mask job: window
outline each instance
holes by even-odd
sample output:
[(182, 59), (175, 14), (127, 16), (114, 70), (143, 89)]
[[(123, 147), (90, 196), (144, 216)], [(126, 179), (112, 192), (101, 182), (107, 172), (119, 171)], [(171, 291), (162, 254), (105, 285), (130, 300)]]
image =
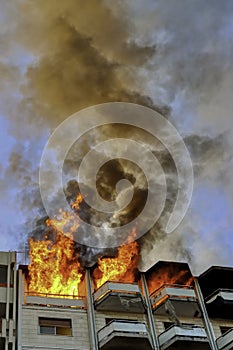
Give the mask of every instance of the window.
[(7, 266), (1, 265), (0, 266), (0, 285), (1, 285), (5, 286), (7, 283)]
[(40, 334), (53, 335), (60, 335), (71, 336), (72, 334), (72, 327), (71, 320), (69, 319), (46, 318), (41, 317), (39, 319), (39, 332)]
[(105, 324), (107, 325), (116, 319), (112, 318), (105, 318)]
[(3, 318), (7, 317), (6, 316), (6, 303), (0, 303), (0, 319)]
[(232, 327), (220, 326), (221, 334), (223, 335), (227, 332), (232, 329)]
[(172, 326), (173, 325), (175, 324), (172, 322), (164, 322), (164, 329), (166, 330)]
[(5, 339), (1, 338), (0, 339), (0, 350), (5, 350)]
[(107, 325), (112, 322), (114, 321), (121, 322), (137, 322), (135, 323), (139, 322), (135, 319), (126, 319), (110, 318), (105, 318), (105, 324)]

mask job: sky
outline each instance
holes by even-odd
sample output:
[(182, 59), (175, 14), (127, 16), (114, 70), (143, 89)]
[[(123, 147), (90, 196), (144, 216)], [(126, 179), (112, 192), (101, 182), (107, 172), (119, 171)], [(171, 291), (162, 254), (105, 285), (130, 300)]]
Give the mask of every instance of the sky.
[[(137, 103), (161, 110), (177, 129), (187, 145), (192, 159), (194, 172), (194, 190), (190, 207), (183, 221), (172, 235), (160, 234), (158, 227), (147, 234), (141, 242), (141, 266), (145, 270), (158, 260), (167, 259), (188, 261), (194, 273), (200, 273), (212, 265), (233, 266), (233, 176), (233, 122), (232, 118), (233, 102), (233, 2), (229, 0), (181, 0), (113, 1), (95, 0), (88, 2), (69, 0), (63, 2), (39, 0), (35, 3), (25, 0), (1, 1), (0, 72), (1, 76), (0, 93), (0, 189), (0, 250), (22, 250), (43, 212), (38, 183), (40, 161), (44, 147), (53, 130), (70, 115), (86, 107), (105, 102), (123, 101)], [(83, 147), (91, 147), (91, 141), (100, 137), (96, 134), (88, 139)], [(116, 131), (111, 129), (106, 132), (114, 136)]]

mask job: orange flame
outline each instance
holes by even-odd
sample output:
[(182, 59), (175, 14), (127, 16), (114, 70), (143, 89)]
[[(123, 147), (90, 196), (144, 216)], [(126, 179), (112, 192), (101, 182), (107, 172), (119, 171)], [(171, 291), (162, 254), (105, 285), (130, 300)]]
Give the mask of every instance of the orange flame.
[(133, 229), (130, 235), (125, 244), (118, 248), (118, 253), (116, 257), (110, 258), (98, 258), (98, 266), (93, 273), (93, 277), (96, 289), (103, 285), (107, 281), (113, 281), (133, 283), (136, 279), (136, 275), (139, 257), (139, 247), (138, 243), (134, 240), (136, 236), (136, 231), (137, 230)]
[(169, 266), (164, 266), (156, 271), (156, 270), (152, 272), (152, 273), (148, 279), (148, 289), (150, 294), (151, 294), (158, 289), (164, 285), (168, 284), (175, 285), (190, 286), (193, 282), (193, 278), (189, 271), (187, 270), (182, 270), (177, 266), (171, 265), (167, 265)]
[(50, 240), (38, 241), (34, 241), (33, 239), (29, 239), (30, 249), (30, 257), (31, 261), (29, 267), (29, 274), (30, 278), (29, 287), (29, 292), (38, 293), (57, 295), (60, 294), (70, 296), (79, 296), (79, 284), (81, 281), (83, 273), (77, 258), (74, 254), (73, 244), (72, 240), (67, 237), (60, 232), (57, 232), (55, 243)]
[[(60, 208), (59, 213), (59, 217), (56, 217), (52, 219), (47, 219), (46, 224), (54, 229), (64, 233), (67, 236), (72, 238), (72, 233), (76, 232), (78, 228), (80, 225), (80, 221), (78, 215), (74, 213), (70, 212), (62, 211)], [(76, 210), (77, 212), (80, 208), (80, 204), (83, 200), (82, 194), (78, 194), (74, 203), (72, 204), (71, 208)]]
[[(55, 241), (47, 239), (40, 241), (35, 241), (29, 238), (30, 252), (29, 277), (29, 292), (55, 295), (80, 296), (80, 289), (84, 290), (83, 280), (84, 272), (78, 260), (78, 256), (74, 252), (73, 232), (76, 232), (80, 224), (79, 217), (74, 213), (70, 213), (60, 210), (58, 217), (53, 218), (46, 221), (47, 226), (51, 227), (56, 234)], [(139, 248), (138, 244), (135, 240), (137, 230), (133, 229), (125, 244), (118, 248), (118, 253), (116, 257), (112, 258), (98, 258), (98, 267), (94, 270), (93, 275), (95, 286), (97, 288), (107, 281), (132, 282), (136, 280), (138, 262), (139, 258)], [(83, 199), (80, 193), (71, 207), (77, 212), (80, 208), (80, 204)]]
[[(72, 240), (72, 232), (76, 231), (79, 225), (78, 216), (74, 214), (60, 211), (60, 218), (48, 219), (46, 222), (47, 226), (51, 226), (55, 230), (56, 234), (55, 241), (46, 239), (41, 241), (35, 241), (29, 238), (30, 252), (29, 277), (29, 292), (56, 295), (78, 296), (80, 293), (79, 288), (83, 275), (83, 270), (78, 260), (78, 256), (74, 254), (74, 243)], [(72, 207), (78, 209), (82, 199), (81, 195), (78, 195), (75, 202)]]

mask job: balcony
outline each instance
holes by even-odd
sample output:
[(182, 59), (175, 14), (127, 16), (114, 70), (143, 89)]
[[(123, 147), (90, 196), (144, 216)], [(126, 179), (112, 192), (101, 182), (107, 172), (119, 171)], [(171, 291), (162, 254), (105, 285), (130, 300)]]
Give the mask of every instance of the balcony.
[(166, 349), (171, 350), (175, 349), (180, 350), (188, 350), (186, 349), (193, 350), (197, 349), (200, 350), (210, 350), (210, 348), (205, 330), (203, 327), (191, 325), (189, 326), (181, 326), (173, 325), (164, 332), (159, 336), (159, 343), (162, 350)]
[(212, 318), (233, 319), (233, 267), (228, 267), (212, 266), (207, 270), (200, 275), (198, 279), (206, 304), (206, 306), (209, 316)]
[(169, 300), (177, 315), (177, 316), (192, 317), (201, 317), (201, 312), (199, 306), (197, 302), (195, 291), (192, 287), (180, 285), (171, 285), (168, 284), (164, 285), (150, 295), (153, 310), (156, 315), (166, 315), (169, 311), (166, 306), (166, 301)]
[(124, 311), (135, 313), (144, 313), (145, 309), (142, 295), (138, 284), (132, 284), (112, 282), (107, 282), (97, 290), (94, 294), (94, 302), (96, 310), (100, 310), (120, 312), (118, 311), (126, 312)]
[(222, 336), (217, 339), (216, 342), (219, 350), (229, 350), (233, 349), (233, 328), (227, 332)]
[(24, 300), (24, 304), (29, 305), (33, 305), (44, 306), (49, 307), (49, 306), (53, 307), (57, 307), (72, 308), (84, 309), (85, 307), (84, 297), (61, 295), (48, 294), (38, 293), (25, 292)]
[(231, 289), (217, 289), (209, 296), (205, 299), (206, 304), (210, 317), (214, 317), (214, 316), (218, 315), (219, 318), (223, 318), (232, 319), (233, 317), (233, 290)]
[(98, 333), (99, 347), (102, 350), (114, 350), (118, 349), (127, 350), (152, 350), (152, 345), (149, 333), (145, 324), (142, 322), (114, 320), (101, 329)]

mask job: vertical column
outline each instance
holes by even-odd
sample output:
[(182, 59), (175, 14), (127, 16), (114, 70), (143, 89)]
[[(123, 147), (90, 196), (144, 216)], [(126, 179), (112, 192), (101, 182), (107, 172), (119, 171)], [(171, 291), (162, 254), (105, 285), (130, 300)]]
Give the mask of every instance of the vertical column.
[[(16, 332), (16, 307), (17, 289), (17, 272), (16, 267), (17, 263), (16, 258), (16, 253), (12, 253), (14, 254), (14, 262), (13, 279), (13, 333)], [(13, 337), (13, 341), (12, 350), (15, 350), (16, 336), (14, 333)]]
[(91, 350), (98, 350), (98, 340), (96, 330), (95, 320), (94, 309), (92, 292), (91, 283), (90, 270), (88, 269), (86, 269), (86, 287), (87, 293), (86, 297), (87, 305), (87, 309), (88, 323), (90, 332), (90, 336)]
[(8, 350), (8, 346), (9, 330), (9, 315), (10, 297), (10, 287), (11, 269), (11, 252), (8, 252), (7, 261), (7, 284), (6, 289), (7, 287), (6, 294), (6, 328), (5, 345), (5, 350)]
[(18, 350), (21, 350), (21, 348), (22, 340), (21, 342), (22, 336), (22, 313), (23, 295), (23, 290), (24, 286), (23, 285), (23, 281), (22, 270), (19, 269), (18, 272), (18, 311), (17, 330), (17, 334)]
[[(8, 259), (7, 272), (7, 292), (6, 309), (6, 318), (8, 324), (9, 321), (9, 311), (10, 295), (10, 279), (11, 275), (10, 277), (11, 271), (11, 254), (9, 251), (8, 256), (8, 257), (7, 261)], [(8, 328), (8, 325), (7, 326)]]
[(146, 302), (148, 319), (149, 323), (150, 331), (152, 338), (153, 346), (155, 350), (159, 350), (159, 344), (156, 333), (155, 329), (155, 325), (152, 308), (147, 284), (146, 279), (144, 273), (141, 273), (142, 282), (145, 298)]
[(208, 338), (209, 338), (210, 345), (212, 350), (218, 350), (218, 348), (215, 341), (215, 338), (212, 326), (209, 319), (205, 304), (201, 289), (198, 281), (197, 277), (194, 278), (196, 290), (198, 299), (200, 304), (203, 315), (204, 322)]

